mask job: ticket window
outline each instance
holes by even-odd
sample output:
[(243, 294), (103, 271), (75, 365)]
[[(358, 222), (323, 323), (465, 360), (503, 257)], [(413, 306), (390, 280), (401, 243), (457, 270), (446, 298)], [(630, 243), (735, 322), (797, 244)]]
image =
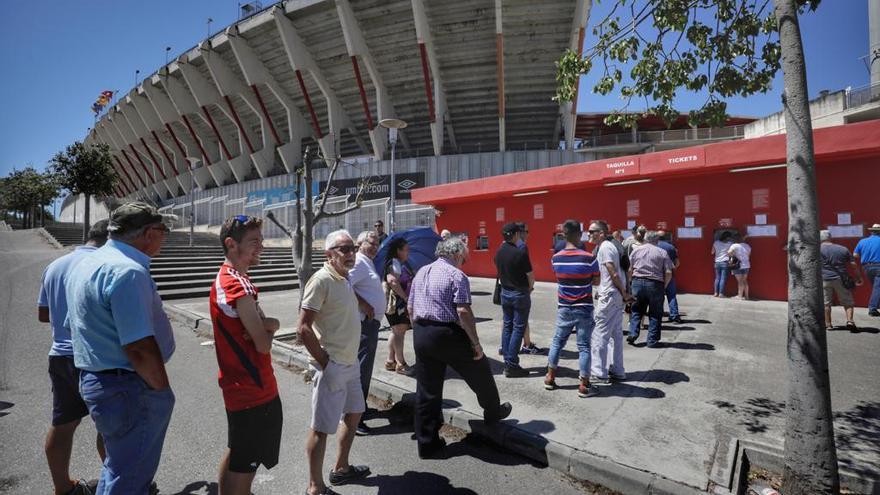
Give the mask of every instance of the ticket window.
[(718, 228), (714, 229), (713, 236), (713, 241), (720, 240), (721, 236), (725, 233), (730, 233), (731, 237), (731, 241), (739, 236), (740, 234), (739, 230), (735, 228), (724, 227), (722, 228)]
[(486, 235), (477, 235), (476, 242), (475, 251), (488, 251), (489, 247), (489, 237)]

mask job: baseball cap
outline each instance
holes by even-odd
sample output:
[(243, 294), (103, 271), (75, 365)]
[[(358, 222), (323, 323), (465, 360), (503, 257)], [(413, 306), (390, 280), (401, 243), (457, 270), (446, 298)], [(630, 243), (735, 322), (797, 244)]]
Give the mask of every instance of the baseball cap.
[(115, 209), (111, 214), (109, 225), (107, 230), (111, 232), (124, 232), (134, 230), (152, 224), (163, 222), (163, 217), (156, 208), (146, 203), (140, 202), (130, 202), (122, 205)]

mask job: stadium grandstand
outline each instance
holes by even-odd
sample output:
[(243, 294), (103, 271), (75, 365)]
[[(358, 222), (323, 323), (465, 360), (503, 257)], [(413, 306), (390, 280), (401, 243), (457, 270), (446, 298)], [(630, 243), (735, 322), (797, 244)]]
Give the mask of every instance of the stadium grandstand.
[[(359, 178), (369, 177), (372, 185), (362, 209), (324, 223), (316, 234), (341, 226), (358, 232), (388, 213), (391, 163), (388, 131), (378, 123), (390, 117), (407, 121), (396, 148), (397, 228), (434, 224), (434, 210), (429, 206), (411, 204), (409, 192), (415, 188), (611, 157), (744, 137), (750, 118), (732, 118), (721, 128), (691, 128), (683, 115), (670, 127), (655, 118), (643, 118), (633, 130), (605, 126), (602, 113), (576, 114), (575, 104), (555, 104), (555, 62), (566, 49), (581, 49), (591, 1), (577, 0), (291, 0), (264, 6), (257, 1), (242, 6), (242, 18), (189, 49), (118, 97), (93, 127), (84, 141), (109, 145), (119, 180), (116, 197), (150, 201), (178, 220), (175, 226), (215, 230), (226, 216), (243, 213), (263, 216), (270, 211), (287, 224), (293, 224), (295, 171), (307, 146), (318, 149), (326, 159), (343, 158), (331, 205), (339, 209), (354, 199), (349, 194)], [(61, 221), (76, 221), (77, 199), (71, 196), (62, 206)], [(318, 169), (312, 191), (315, 195), (328, 170)], [(106, 205), (95, 204), (94, 218), (106, 215)], [(272, 224), (266, 230), (267, 237), (284, 237)]]

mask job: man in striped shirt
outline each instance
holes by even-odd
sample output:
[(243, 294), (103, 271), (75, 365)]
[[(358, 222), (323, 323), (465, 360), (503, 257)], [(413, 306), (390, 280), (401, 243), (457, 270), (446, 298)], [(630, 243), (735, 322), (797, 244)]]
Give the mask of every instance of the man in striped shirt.
[(548, 358), (548, 367), (544, 382), (545, 389), (552, 390), (557, 388), (555, 377), (561, 351), (572, 333), (572, 329), (576, 329), (576, 339), (579, 356), (579, 381), (578, 396), (583, 398), (596, 395), (595, 388), (589, 382), (591, 359), (590, 341), (594, 326), (592, 292), (592, 286), (598, 284), (600, 280), (598, 266), (594, 256), (590, 253), (577, 247), (582, 235), (580, 223), (574, 220), (567, 220), (562, 227), (566, 240), (566, 247), (552, 256), (552, 266), (558, 281), (558, 309), (555, 335), (552, 341)]

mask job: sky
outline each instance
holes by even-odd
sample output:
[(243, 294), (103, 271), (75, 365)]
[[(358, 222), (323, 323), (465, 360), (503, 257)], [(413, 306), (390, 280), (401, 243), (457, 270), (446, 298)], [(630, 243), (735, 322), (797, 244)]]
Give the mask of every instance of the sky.
[[(165, 47), (170, 45), (172, 58), (194, 46), (208, 35), (207, 19), (212, 18), (211, 31), (219, 31), (237, 19), (238, 0), (41, 0), (3, 0), (4, 27), (0, 32), (0, 65), (4, 74), (0, 79), (0, 177), (30, 164), (42, 170), (54, 154), (76, 140), (82, 140), (93, 123), (92, 104), (102, 90), (120, 90), (125, 94), (134, 86), (136, 69), (142, 78), (156, 71), (165, 62)], [(866, 85), (869, 79), (867, 70), (859, 58), (867, 52), (867, 0), (824, 0), (817, 11), (801, 17), (811, 99), (822, 89), (835, 90)], [(780, 110), (781, 71), (770, 94), (728, 100), (729, 114), (760, 117)], [(595, 112), (613, 110), (620, 102), (616, 95), (601, 96), (588, 93), (595, 77), (585, 76), (577, 110)], [(588, 34), (607, 9), (612, 0), (605, 0), (594, 6), (588, 26)], [(702, 97), (684, 94), (676, 103), (685, 112), (702, 104)]]

